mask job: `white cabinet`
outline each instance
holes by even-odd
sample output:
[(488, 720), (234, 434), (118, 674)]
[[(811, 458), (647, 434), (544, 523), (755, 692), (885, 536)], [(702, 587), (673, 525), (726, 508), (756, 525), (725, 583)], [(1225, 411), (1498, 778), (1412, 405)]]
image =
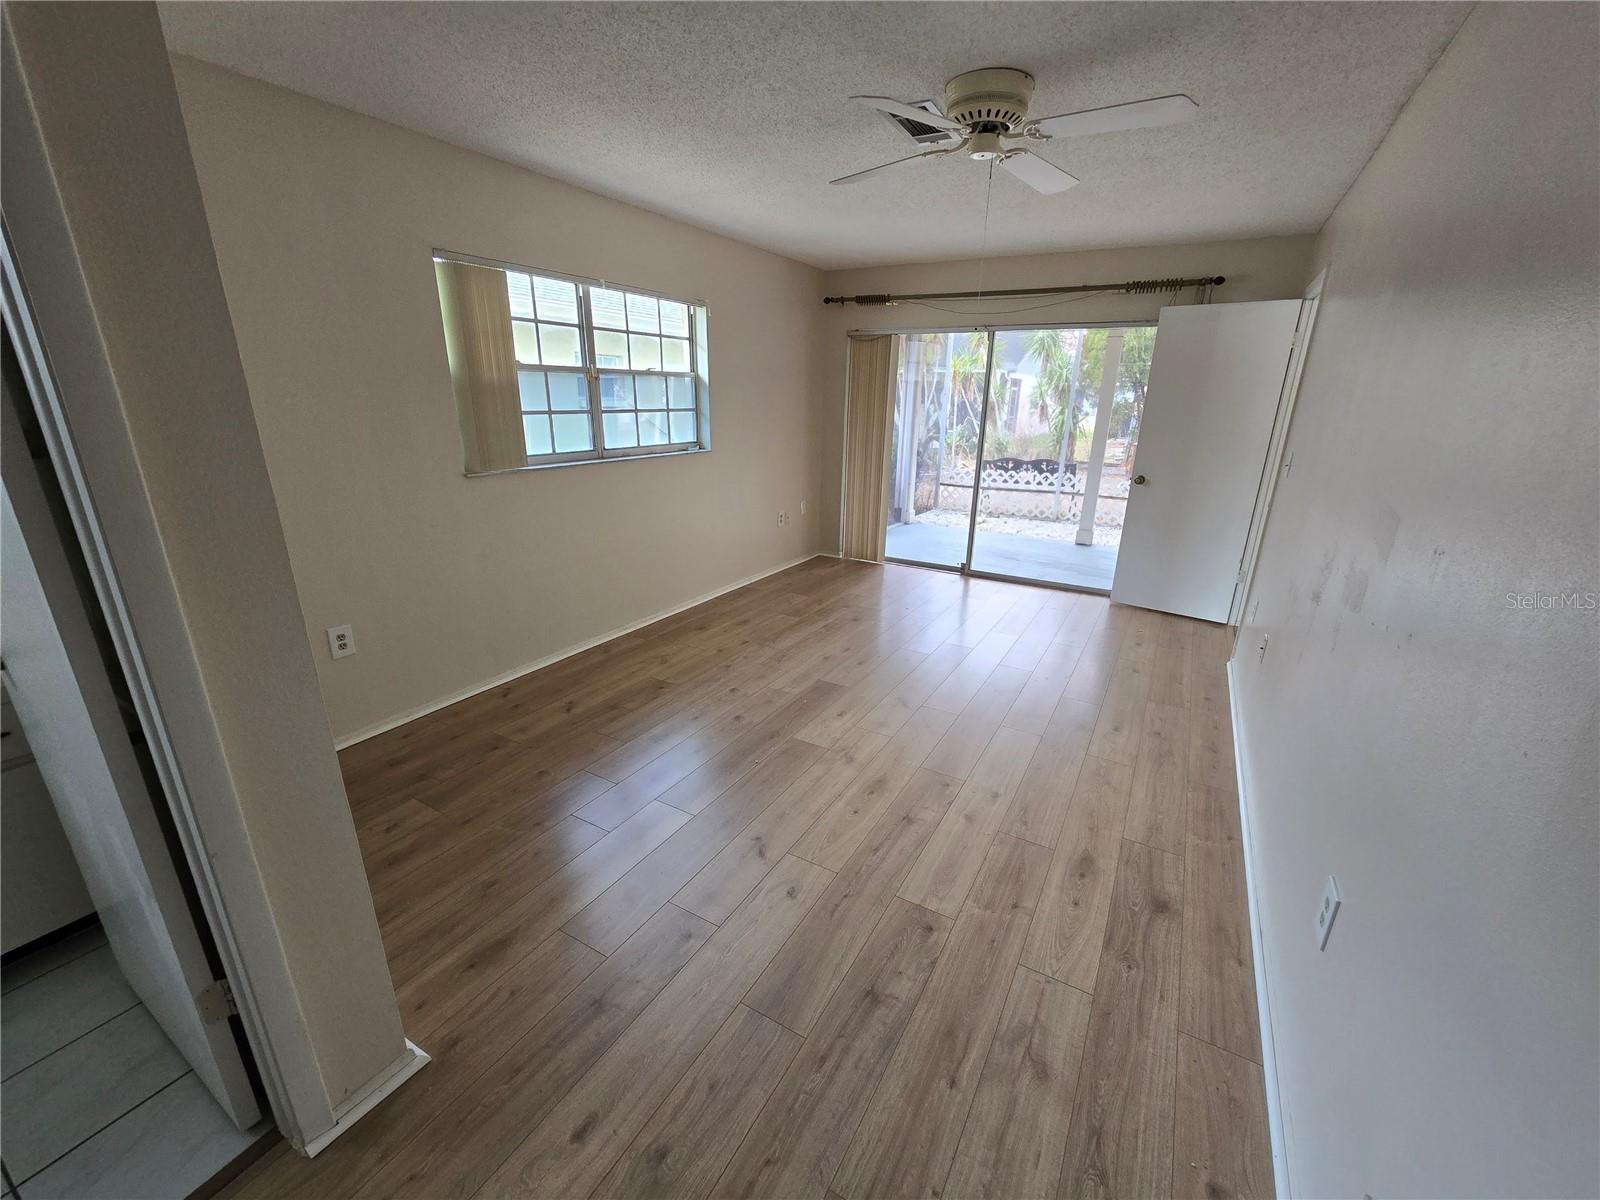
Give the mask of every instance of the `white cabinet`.
[(7, 696), (0, 692), (0, 952), (7, 953), (94, 912), (94, 907), (45, 784)]

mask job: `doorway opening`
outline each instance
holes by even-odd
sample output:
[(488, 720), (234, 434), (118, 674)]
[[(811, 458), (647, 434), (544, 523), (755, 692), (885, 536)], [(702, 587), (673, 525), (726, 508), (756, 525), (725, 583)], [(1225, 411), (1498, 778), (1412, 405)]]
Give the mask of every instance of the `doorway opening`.
[(1135, 463), (1156, 328), (1152, 324), (904, 332), (896, 334), (898, 371), (890, 454), (890, 481), (885, 556), (894, 561), (1097, 592), (1111, 590)]
[(8, 1197), (188, 1195), (220, 1183), (271, 1137), (272, 1119), (262, 1115), (260, 1078), (239, 1018), (213, 980), (227, 978), (173, 819), (132, 680), (119, 658), (109, 610), (101, 605), (39, 414), (37, 394), (9, 325), (0, 335), (0, 445), (4, 445), (2, 651), (0, 663), (0, 764), (4, 801), (4, 862), (0, 930), (0, 989), (3, 993), (0, 1170)]

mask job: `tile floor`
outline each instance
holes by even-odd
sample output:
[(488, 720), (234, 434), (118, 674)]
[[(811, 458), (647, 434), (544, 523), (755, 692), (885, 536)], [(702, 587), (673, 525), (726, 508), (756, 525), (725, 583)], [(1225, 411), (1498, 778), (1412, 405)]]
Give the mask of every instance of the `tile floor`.
[(254, 1145), (261, 1131), (241, 1132), (235, 1128), (126, 983), (98, 925), (7, 964), (0, 976), (0, 1157), (20, 1200), (183, 1200)]
[[(1101, 545), (1080, 546), (1070, 541), (1044, 539), (980, 529), (973, 548), (975, 570), (1022, 579), (1029, 579), (1109, 592), (1115, 572), (1118, 547)], [(891, 525), (887, 530), (886, 553), (892, 559), (937, 565), (955, 564), (965, 558), (967, 529), (919, 522)]]

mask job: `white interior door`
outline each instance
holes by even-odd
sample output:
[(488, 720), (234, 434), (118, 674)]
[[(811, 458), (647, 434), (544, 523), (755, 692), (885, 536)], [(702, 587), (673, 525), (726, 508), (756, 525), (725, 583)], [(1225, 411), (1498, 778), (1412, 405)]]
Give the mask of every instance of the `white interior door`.
[(156, 803), (139, 765), (64, 546), (6, 395), (3, 405), (3, 523), (0, 527), (0, 622), (6, 678), (13, 705), (48, 787), (116, 960), (133, 991), (234, 1122), (247, 1129), (261, 1114), (228, 1020), (203, 1017), (198, 997), (213, 981), (205, 950), (154, 807)]
[(1166, 307), (1160, 313), (1135, 466), (1111, 596), (1113, 601), (1222, 623), (1229, 613), (1289, 361), (1301, 300)]

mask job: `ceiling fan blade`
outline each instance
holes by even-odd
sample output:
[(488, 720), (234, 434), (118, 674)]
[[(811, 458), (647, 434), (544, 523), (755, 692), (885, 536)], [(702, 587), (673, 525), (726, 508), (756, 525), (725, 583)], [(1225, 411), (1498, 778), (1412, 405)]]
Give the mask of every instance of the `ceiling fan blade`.
[(833, 185), (853, 183), (865, 177), (894, 166), (920, 159), (945, 156), (957, 152), (966, 145), (963, 141), (962, 146), (927, 151), (901, 158), (841, 177), (830, 180)]
[(1059, 193), (1077, 184), (1079, 180), (1047, 160), (1027, 150), (1018, 150), (1007, 155), (1000, 164), (1012, 174), (1037, 191), (1047, 195)]
[(1051, 137), (1066, 137), (1155, 127), (1178, 124), (1198, 115), (1199, 107), (1189, 96), (1178, 94), (1109, 106), (1043, 118), (1029, 123), (1031, 127)]
[(862, 103), (892, 115), (919, 122), (934, 128), (950, 131), (960, 130), (962, 126), (937, 113), (887, 97), (867, 96), (850, 96), (851, 101)]

